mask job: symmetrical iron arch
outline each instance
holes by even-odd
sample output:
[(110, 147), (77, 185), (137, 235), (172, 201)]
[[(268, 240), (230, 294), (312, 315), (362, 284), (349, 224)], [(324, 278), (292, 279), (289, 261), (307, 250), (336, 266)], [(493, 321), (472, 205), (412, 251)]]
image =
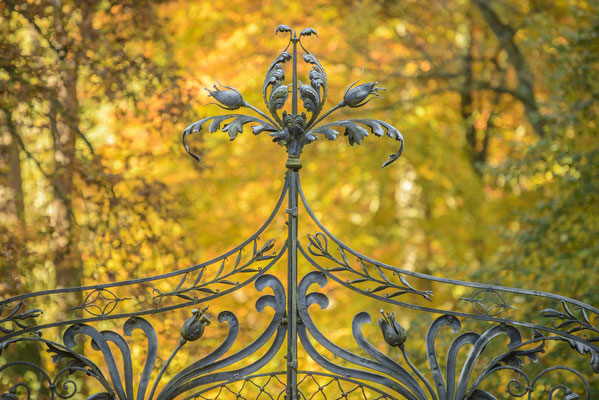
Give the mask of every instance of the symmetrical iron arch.
[[(532, 398), (541, 391), (548, 399), (592, 399), (599, 391), (593, 373), (599, 373), (599, 329), (594, 322), (599, 309), (573, 299), (549, 293), (442, 278), (394, 267), (360, 254), (339, 240), (320, 222), (306, 200), (299, 178), (301, 149), (321, 136), (335, 141), (341, 126), (351, 145), (358, 144), (371, 133), (378, 137), (386, 135), (400, 142), (400, 147), (382, 166), (387, 166), (399, 157), (404, 147), (403, 135), (388, 123), (372, 119), (351, 119), (321, 124), (335, 109), (361, 107), (379, 95), (376, 83), (351, 84), (338, 104), (321, 115), (328, 92), (326, 72), (315, 56), (306, 50), (300, 39), (317, 33), (309, 27), (298, 34), (283, 24), (274, 33), (290, 34), (287, 47), (268, 68), (263, 87), (263, 96), (269, 115), (245, 101), (240, 91), (224, 86), (207, 91), (224, 110), (251, 109), (260, 117), (237, 114), (218, 115), (200, 120), (186, 128), (181, 136), (184, 148), (196, 161), (201, 161), (185, 141), (188, 136), (199, 132), (208, 123), (209, 132), (226, 131), (232, 140), (251, 122), (254, 135), (268, 131), (273, 139), (288, 150), (287, 170), (282, 191), (267, 222), (243, 243), (213, 260), (161, 275), (120, 282), (29, 293), (0, 301), (0, 356), (19, 346), (45, 348), (54, 365), (2, 358), (0, 373), (14, 378), (0, 398), (72, 398), (84, 392), (92, 399), (218, 399), (241, 398), (270, 399), (377, 399), (442, 400), (461, 399)], [(325, 310), (330, 303), (327, 295), (317, 290), (309, 292), (316, 285), (322, 288), (331, 280), (353, 292), (377, 300), (389, 310), (409, 309), (435, 317), (424, 336), (426, 363), (414, 363), (410, 358), (410, 338), (415, 334), (398, 323), (395, 312), (383, 312), (378, 322), (383, 340), (395, 350), (389, 356), (376, 345), (377, 337), (363, 333), (363, 327), (371, 322), (371, 314), (359, 311), (349, 323), (358, 353), (337, 345), (316, 326), (313, 303)], [(219, 309), (216, 319), (229, 328), (226, 337), (208, 353), (172, 375), (169, 369), (174, 358), (191, 342), (200, 340), (211, 323), (207, 308), (210, 301), (226, 296), (252, 283), (263, 294), (254, 305), (259, 314), (271, 307), (270, 323), (251, 343), (233, 352), (242, 324), (233, 312)], [(146, 318), (151, 315), (195, 307), (181, 327), (180, 340), (163, 364), (157, 365), (159, 347), (156, 330)], [(554, 351), (560, 344), (590, 358), (591, 373), (583, 373), (573, 366), (553, 365), (528, 372), (528, 360), (537, 361), (544, 353)], [(70, 293), (79, 293), (80, 304), (73, 304), (60, 320), (45, 320), (44, 305)], [(287, 198), (288, 237), (283, 242), (266, 234)], [(514, 315), (518, 308), (509, 299), (557, 306), (539, 309), (536, 320), (523, 320)], [(136, 360), (127, 338), (138, 330), (145, 338), (145, 360)], [(300, 207), (319, 230), (299, 241), (298, 232)], [(451, 306), (432, 304), (437, 286), (450, 288), (449, 293), (459, 292)], [(76, 340), (89, 336), (91, 348), (101, 353), (100, 365), (84, 355)], [(300, 83), (297, 76), (298, 51), (302, 49), (304, 62), (312, 66), (308, 76), (309, 84)], [(497, 374), (509, 372), (512, 377), (505, 387), (484, 388), (484, 383)], [(287, 255), (287, 287), (270, 270)], [(34, 394), (32, 383), (9, 371), (31, 370), (43, 389)], [(286, 370), (270, 371), (266, 366), (281, 353), (285, 343)], [(114, 330), (99, 330), (94, 325), (110, 320), (121, 320), (124, 336)], [(479, 333), (471, 331), (460, 333), (462, 322), (480, 321), (489, 325)], [(306, 370), (300, 365), (299, 344), (312, 363), (318, 364), (322, 370)], [(80, 391), (77, 383), (84, 379), (95, 380), (100, 392)], [(439, 335), (446, 335), (450, 329), (455, 340), (439, 352)], [(292, 61), (292, 84), (286, 86), (283, 64)], [(54, 328), (64, 328), (62, 341), (44, 337)], [(303, 259), (312, 270), (298, 279), (298, 260)], [(570, 378), (546, 384), (548, 375), (562, 379), (565, 374)], [(282, 111), (291, 91), (291, 112)], [(498, 337), (508, 338), (507, 347), (502, 347)], [(302, 100), (305, 112), (298, 113), (298, 100)], [(132, 302), (135, 311), (128, 312), (124, 305)], [(149, 306), (139, 299), (152, 299)]]

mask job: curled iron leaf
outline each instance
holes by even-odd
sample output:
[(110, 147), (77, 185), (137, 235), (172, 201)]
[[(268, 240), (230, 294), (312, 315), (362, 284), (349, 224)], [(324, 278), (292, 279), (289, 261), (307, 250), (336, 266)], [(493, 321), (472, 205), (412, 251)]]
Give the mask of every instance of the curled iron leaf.
[[(281, 123), (281, 120), (276, 111), (282, 108), (288, 97), (288, 86), (282, 86), (285, 76), (283, 68), (281, 64), (291, 59), (291, 55), (287, 51), (283, 51), (274, 61), (269, 68), (264, 80), (263, 89), (263, 95), (264, 101), (269, 111), (277, 122)], [(270, 94), (268, 94), (268, 87), (271, 86)]]
[(309, 131), (300, 137), (300, 142), (303, 144), (308, 144), (313, 142), (317, 140), (317, 137), (311, 132)]
[(325, 89), (326, 89), (327, 80), (326, 75), (323, 71), (319, 70), (317, 67), (313, 67), (313, 68), (309, 73), (309, 78), (311, 82), (312, 87), (316, 90), (318, 91), (321, 87)]
[(280, 63), (276, 63), (272, 69), (268, 71), (264, 81), (263, 88), (263, 93), (265, 93), (268, 86), (273, 84), (273, 90), (279, 87), (285, 78), (285, 73)]
[(268, 107), (272, 114), (275, 115), (275, 111), (281, 109), (284, 105), (287, 99), (289, 94), (289, 90), (288, 86), (280, 86), (273, 90), (270, 96)]
[(280, 32), (291, 32), (291, 28), (289, 26), (281, 24), (282, 25), (278, 25), (275, 31), (275, 35), (279, 33)]
[(323, 134), (328, 140), (334, 140), (339, 133), (336, 127), (341, 127), (345, 128), (345, 134), (348, 138), (351, 145), (357, 144), (359, 145), (365, 136), (369, 136), (369, 132), (364, 128), (356, 124), (360, 124), (368, 126), (373, 134), (378, 137), (386, 135), (396, 140), (401, 142), (400, 148), (397, 152), (390, 155), (388, 160), (383, 164), (383, 168), (399, 158), (403, 150), (404, 142), (403, 137), (399, 131), (391, 125), (383, 121), (371, 119), (352, 119), (337, 121), (323, 125), (312, 130), (315, 133)]
[(182, 132), (181, 140), (185, 150), (187, 151), (189, 155), (199, 162), (201, 161), (200, 157), (191, 150), (185, 140), (187, 136), (201, 131), (205, 123), (210, 122), (208, 130), (212, 133), (217, 131), (221, 128), (221, 124), (228, 119), (234, 119), (233, 122), (223, 127), (223, 131), (228, 133), (232, 141), (242, 130), (244, 125), (251, 122), (259, 124), (253, 131), (255, 135), (264, 131), (274, 132), (278, 129), (266, 121), (255, 117), (239, 114), (229, 114), (227, 115), (215, 116), (202, 119), (191, 124)]
[(300, 38), (302, 36), (309, 36), (314, 35), (318, 37), (318, 35), (316, 31), (312, 28), (306, 28), (302, 30), (300, 34)]
[(312, 112), (316, 112), (320, 110), (320, 96), (317, 90), (312, 86), (303, 84), (299, 81), (299, 96), (303, 101), (304, 107), (307, 111)]

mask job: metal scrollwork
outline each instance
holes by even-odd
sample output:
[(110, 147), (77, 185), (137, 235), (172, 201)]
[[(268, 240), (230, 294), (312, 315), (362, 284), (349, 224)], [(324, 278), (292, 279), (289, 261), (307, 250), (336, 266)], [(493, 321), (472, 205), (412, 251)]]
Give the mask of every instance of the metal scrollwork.
[[(269, 239), (258, 249), (258, 238), (253, 240), (251, 257), (247, 260), (243, 261), (243, 255), (245, 248), (238, 249), (234, 264), (230, 270), (225, 271), (225, 266), (227, 258), (222, 259), (218, 269), (210, 279), (206, 279), (205, 272), (209, 269), (206, 265), (194, 272), (195, 278), (192, 284), (185, 285), (188, 278), (193, 273), (185, 273), (174, 290), (164, 292), (155, 287), (153, 289), (153, 299), (156, 304), (160, 304), (164, 298), (175, 296), (185, 300), (199, 300), (198, 293), (212, 295), (219, 293), (220, 289), (210, 287), (217, 285), (222, 285), (232, 287), (239, 287), (240, 281), (232, 281), (231, 278), (238, 274), (260, 274), (265, 271), (263, 262), (277, 258), (277, 252), (268, 252), (274, 247), (275, 239)], [(282, 253), (286, 250), (284, 246)]]
[[(599, 329), (595, 322), (599, 309), (581, 301), (542, 291), (465, 281), (429, 275), (379, 262), (347, 246), (329, 231), (310, 208), (299, 179), (301, 149), (321, 136), (333, 141), (343, 133), (351, 145), (360, 144), (367, 136), (388, 136), (401, 144), (382, 166), (395, 162), (404, 149), (404, 139), (398, 129), (388, 123), (367, 117), (325, 122), (337, 109), (362, 107), (381, 95), (377, 82), (351, 83), (336, 106), (323, 113), (328, 95), (328, 76), (318, 60), (301, 41), (317, 33), (309, 27), (299, 33), (281, 24), (274, 33), (290, 34), (288, 44), (268, 68), (261, 91), (267, 113), (248, 103), (240, 91), (219, 83), (206, 91), (219, 107), (231, 112), (247, 108), (258, 116), (235, 113), (205, 117), (188, 126), (182, 133), (183, 148), (197, 161), (201, 161), (185, 140), (207, 127), (208, 132), (224, 131), (233, 140), (248, 126), (256, 136), (266, 131), (274, 141), (288, 149), (284, 186), (274, 208), (262, 226), (240, 245), (209, 261), (159, 275), (73, 288), (50, 289), (0, 300), (0, 383), (10, 382), (0, 396), (2, 400), (44, 397), (66, 399), (96, 391), (88, 400), (244, 399), (299, 400), (325, 399), (392, 400), (495, 400), (496, 393), (513, 398), (594, 399), (597, 385), (576, 364), (560, 365), (563, 351), (552, 357), (557, 349), (589, 357), (591, 369), (599, 375)], [(377, 327), (368, 330), (372, 315), (362, 310), (349, 323), (357, 353), (337, 344), (312, 320), (313, 304), (326, 311), (330, 299), (323, 292), (307, 292), (314, 284), (323, 288), (329, 280), (394, 312), (382, 311)], [(244, 299), (252, 282), (260, 293), (268, 288), (273, 293), (259, 295), (254, 307), (259, 314), (271, 307), (270, 323), (249, 343), (240, 343), (240, 321), (232, 311), (221, 311), (217, 317), (225, 337), (212, 342), (216, 325), (208, 313), (208, 307), (220, 308), (228, 294)], [(162, 359), (160, 339), (151, 321), (183, 308), (194, 309), (181, 325), (177, 344), (169, 345)], [(285, 210), (287, 236), (284, 242), (265, 230)], [(318, 230), (299, 240), (299, 217), (305, 212)], [(32, 348), (38, 358), (51, 357), (54, 363), (19, 358), (21, 346)], [(307, 80), (298, 80), (298, 51), (309, 70)], [(191, 364), (181, 368), (174, 358), (187, 350)], [(273, 271), (286, 263), (286, 289)], [(213, 350), (199, 357), (191, 341)], [(36, 305), (61, 304), (58, 318), (54, 306), (45, 313)], [(141, 341), (130, 347), (133, 331), (144, 333)], [(100, 330), (113, 321), (123, 332)], [(285, 67), (292, 63), (291, 83), (286, 83)], [(523, 303), (532, 319), (518, 318)], [(298, 264), (311, 270), (300, 279)], [(63, 330), (62, 342), (48, 338)], [(97, 384), (81, 390), (87, 379)], [(427, 334), (415, 332), (424, 324)], [(302, 369), (303, 362), (310, 362), (310, 370)], [(539, 360), (551, 365), (531, 366)], [(431, 322), (420, 318), (435, 315)], [(562, 307), (545, 308), (556, 303)]]
[[(315, 235), (308, 235), (309, 242), (308, 251), (313, 255), (319, 257), (323, 257), (332, 262), (336, 266), (326, 268), (326, 272), (348, 272), (355, 277), (345, 282), (349, 285), (355, 285), (361, 283), (367, 283), (373, 285), (365, 290), (370, 293), (381, 293), (387, 298), (392, 298), (406, 294), (414, 294), (419, 295), (430, 301), (432, 295), (432, 291), (421, 291), (412, 287), (399, 271), (387, 271), (380, 266), (364, 260), (358, 257), (357, 262), (361, 268), (357, 269), (350, 265), (346, 252), (343, 247), (339, 246), (338, 250), (340, 254), (339, 258), (334, 257), (328, 250), (328, 239), (322, 232)], [(394, 282), (390, 279), (398, 278), (399, 283)]]
[(119, 303), (131, 299), (130, 297), (120, 298), (110, 290), (102, 288), (103, 289), (96, 289), (87, 294), (82, 304), (78, 306), (71, 308), (71, 310), (77, 310), (81, 309), (90, 314), (96, 316), (106, 316), (112, 313), (116, 308)]
[[(545, 309), (540, 312), (544, 317), (553, 318), (554, 320), (554, 326), (558, 329), (564, 329), (566, 332), (571, 333), (585, 331), (592, 334), (593, 336), (591, 340), (595, 341), (599, 340), (599, 329), (591, 323), (588, 313), (583, 307), (578, 307), (581, 318), (575, 316), (568, 305), (565, 301), (561, 301), (561, 305), (564, 311), (563, 312), (553, 309)], [(594, 317), (599, 319), (599, 315), (595, 314)], [(561, 322), (556, 322), (561, 319)]]
[[(261, 291), (268, 287), (272, 289), (274, 295), (264, 295), (257, 300), (256, 309), (262, 313), (267, 306), (273, 308), (275, 312), (272, 321), (255, 341), (234, 354), (224, 357), (236, 340), (239, 330), (239, 323), (237, 317), (229, 311), (222, 311), (218, 317), (219, 322), (228, 324), (229, 332), (224, 341), (209, 354), (180, 371), (157, 392), (158, 386), (165, 372), (178, 352), (189, 342), (197, 341), (203, 336), (206, 326), (210, 324), (207, 308), (192, 311), (192, 316), (182, 325), (180, 341), (167, 360), (162, 366), (151, 387), (149, 382), (157, 360), (158, 342), (156, 331), (148, 321), (139, 317), (130, 317), (123, 326), (124, 335), (131, 336), (134, 330), (141, 330), (147, 339), (146, 357), (140, 377), (135, 383), (134, 364), (131, 350), (125, 338), (114, 331), (99, 331), (88, 324), (76, 324), (69, 327), (63, 335), (63, 344), (36, 337), (18, 337), (2, 343), (0, 351), (18, 343), (37, 342), (45, 345), (52, 356), (52, 362), (57, 363), (68, 361), (67, 366), (59, 370), (54, 379), (40, 367), (32, 363), (24, 361), (10, 362), (0, 367), (0, 372), (16, 366), (31, 368), (40, 374), (48, 384), (48, 389), (55, 395), (61, 398), (71, 398), (77, 391), (77, 387), (73, 380), (68, 380), (61, 385), (69, 393), (58, 393), (59, 381), (63, 376), (67, 376), (79, 371), (93, 378), (104, 388), (105, 392), (96, 393), (89, 399), (154, 399), (170, 399), (204, 384), (224, 381), (254, 372), (268, 362), (280, 348), (286, 332), (286, 325), (282, 323), (285, 312), (285, 295), (283, 287), (279, 280), (271, 275), (263, 275), (256, 280), (256, 288)], [(108, 374), (106, 375), (101, 367), (74, 350), (79, 336), (86, 336), (91, 339), (91, 347), (95, 350), (101, 352)], [(237, 369), (220, 372), (214, 372), (234, 364), (253, 355), (270, 341), (274, 335), (274, 339), (266, 353), (250, 363)], [(12, 386), (1, 398), (8, 399), (16, 395), (19, 388), (24, 388), (29, 399), (31, 391), (27, 383), (22, 382)], [(118, 350), (123, 363), (122, 369), (118, 366), (113, 348), (110, 344), (114, 345)], [(134, 397), (134, 385), (137, 384), (137, 391)]]
[(490, 289), (484, 289), (477, 291), (469, 297), (461, 297), (458, 299), (465, 301), (470, 302), (477, 313), (487, 316), (498, 316), (507, 310), (517, 308), (506, 303), (505, 298), (497, 291)]
[[(385, 122), (373, 119), (360, 119), (342, 120), (321, 125), (318, 124), (335, 111), (344, 107), (356, 108), (365, 105), (374, 98), (379, 97), (378, 91), (385, 89), (376, 87), (377, 82), (366, 83), (356, 86), (357, 80), (348, 87), (339, 103), (321, 115), (328, 93), (327, 75), (324, 68), (315, 56), (306, 49), (301, 41), (302, 37), (317, 35), (315, 29), (307, 28), (301, 31), (299, 35), (286, 25), (279, 25), (274, 33), (289, 33), (289, 43), (269, 67), (265, 76), (262, 92), (264, 101), (270, 116), (245, 101), (241, 93), (234, 88), (221, 85), (220, 89), (214, 84), (214, 90), (206, 89), (211, 97), (217, 101), (217, 105), (227, 110), (235, 110), (245, 107), (257, 113), (261, 118), (240, 114), (233, 114), (204, 118), (190, 125), (183, 131), (182, 140), (184, 148), (195, 160), (200, 161), (200, 157), (190, 149), (185, 140), (187, 136), (201, 131), (204, 124), (211, 120), (208, 130), (212, 133), (219, 130), (223, 121), (231, 119), (230, 123), (223, 126), (222, 131), (227, 132), (233, 141), (242, 130), (245, 124), (254, 123), (252, 130), (256, 135), (262, 132), (271, 132), (272, 140), (286, 147), (293, 164), (297, 163), (304, 146), (316, 140), (319, 133), (329, 140), (335, 140), (340, 132), (332, 127), (342, 127), (350, 144), (361, 144), (362, 140), (369, 135), (369, 131), (378, 137), (386, 135), (401, 142), (399, 150), (389, 156), (383, 167), (387, 166), (399, 158), (403, 150), (404, 140), (399, 130)], [(309, 85), (297, 80), (298, 45), (304, 51), (303, 58), (305, 63), (313, 65), (308, 75)], [(291, 85), (285, 85), (285, 72), (283, 66), (291, 60), (293, 64), (293, 78)], [(281, 111), (292, 92), (292, 112)], [(305, 112), (298, 113), (298, 98), (302, 101)], [(293, 50), (288, 52), (290, 45)], [(306, 112), (311, 114), (308, 119)]]
[[(0, 304), (0, 332), (5, 333), (11, 333), (15, 331), (15, 328), (8, 328), (1, 325), (10, 323), (23, 330), (29, 326), (22, 321), (33, 320), (39, 317), (43, 312), (42, 310), (37, 308), (28, 310), (24, 310), (26, 304), (22, 301), (18, 301), (12, 308), (9, 308), (9, 301), (5, 304)], [(5, 309), (9, 310), (6, 316), (2, 318)]]
[[(308, 311), (309, 305), (318, 304), (322, 310), (328, 306), (328, 296), (318, 292), (307, 293), (308, 287), (314, 283), (323, 288), (328, 279), (320, 272), (311, 272), (302, 279), (299, 286), (299, 301), (301, 318), (304, 324), (299, 333), (303, 345), (312, 359), (328, 370), (345, 377), (370, 381), (384, 386), (406, 399), (416, 400), (435, 399), (496, 399), (494, 395), (480, 388), (485, 380), (493, 374), (509, 370), (519, 375), (525, 383), (514, 379), (508, 383), (507, 391), (515, 398), (532, 393), (536, 384), (542, 376), (557, 370), (568, 372), (580, 379), (586, 391), (584, 398), (591, 399), (588, 382), (581, 373), (570, 367), (558, 366), (545, 369), (531, 379), (521, 367), (525, 365), (523, 358), (536, 362), (539, 355), (545, 352), (546, 341), (560, 341), (559, 337), (545, 336), (535, 331), (531, 339), (524, 341), (519, 330), (510, 325), (504, 324), (495, 325), (481, 334), (470, 332), (460, 333), (447, 349), (445, 377), (441, 369), (436, 347), (436, 338), (443, 327), (448, 326), (455, 335), (462, 329), (459, 319), (450, 315), (441, 315), (431, 324), (426, 335), (426, 350), (432, 382), (412, 363), (408, 354), (409, 337), (404, 328), (396, 321), (394, 313), (384, 313), (378, 323), (387, 344), (400, 350), (403, 358), (402, 363), (390, 358), (373, 345), (362, 333), (362, 325), (372, 322), (370, 315), (365, 312), (357, 313), (352, 322), (352, 333), (357, 344), (370, 358), (358, 355), (334, 344), (320, 332), (314, 323)], [(506, 336), (509, 340), (506, 348), (488, 362), (482, 356), (491, 341), (500, 336)], [(311, 338), (333, 355), (348, 362), (348, 366), (333, 363), (316, 349)], [(551, 388), (548, 398), (561, 389), (568, 398), (583, 398), (564, 385), (559, 384)], [(470, 347), (460, 369), (458, 361), (466, 346)], [(473, 376), (477, 363), (483, 363), (482, 371)], [(381, 374), (370, 373), (370, 369)], [(523, 391), (515, 392), (519, 387)]]

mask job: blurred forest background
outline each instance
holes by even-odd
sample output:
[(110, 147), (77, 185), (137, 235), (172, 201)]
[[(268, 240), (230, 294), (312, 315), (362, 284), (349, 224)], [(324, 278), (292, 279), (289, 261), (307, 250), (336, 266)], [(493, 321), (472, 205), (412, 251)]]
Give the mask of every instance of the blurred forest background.
[(281, 23), (299, 30), (312, 26), (319, 34), (301, 41), (322, 63), (329, 76), (328, 107), (338, 104), (346, 87), (364, 72), (363, 82), (379, 81), (384, 97), (359, 110), (339, 111), (338, 117), (361, 115), (388, 121), (402, 132), (407, 143), (401, 159), (383, 170), (379, 167), (397, 144), (372, 136), (353, 149), (342, 138), (332, 143), (322, 139), (304, 149), (301, 185), (324, 225), (358, 251), (395, 266), (434, 275), (545, 290), (598, 305), (599, 235), (599, 1), (589, 0), (461, 0), (283, 1), (85, 1), (3, 0), (0, 11), (0, 298), (47, 288), (87, 285), (158, 274), (195, 264), (232, 247), (253, 233), (266, 219), (282, 187), (286, 153), (264, 133), (256, 137), (248, 129), (233, 142), (222, 132), (192, 139), (203, 160), (200, 165), (186, 155), (180, 143), (180, 133), (191, 122), (220, 112), (202, 90), (218, 81), (238, 89), (251, 104), (261, 105), (261, 86), (268, 66), (287, 44), (286, 35), (274, 36), (274, 28)]
[(407, 147), (400, 161), (383, 170), (378, 167), (395, 144), (370, 138), (357, 148), (322, 140), (304, 149), (304, 188), (333, 231), (356, 248), (395, 265), (444, 276), (485, 280), (506, 285), (540, 288), (597, 303), (596, 272), (599, 267), (599, 143), (597, 135), (599, 83), (599, 3), (595, 1), (380, 1), (350, 2), (342, 1), (288, 2), (200, 1), (154, 2), (150, 1), (16, 2), (8, 0), (1, 5), (0, 127), (2, 149), (0, 163), (1, 297), (33, 290), (144, 276), (190, 265), (203, 259), (203, 252), (223, 251), (252, 233), (267, 216), (281, 186), (286, 154), (264, 134), (255, 138), (247, 131), (231, 144), (226, 134), (205, 134), (198, 145), (205, 162), (199, 165), (185, 155), (179, 140), (182, 128), (201, 117), (220, 112), (201, 89), (217, 80), (240, 90), (251, 103), (259, 104), (263, 73), (287, 41), (272, 34), (279, 23), (316, 29), (320, 38), (303, 40), (327, 70), (330, 79), (329, 104), (336, 105), (347, 85), (365, 69), (364, 81), (376, 80), (387, 88), (384, 97), (358, 112), (393, 123), (404, 135)]

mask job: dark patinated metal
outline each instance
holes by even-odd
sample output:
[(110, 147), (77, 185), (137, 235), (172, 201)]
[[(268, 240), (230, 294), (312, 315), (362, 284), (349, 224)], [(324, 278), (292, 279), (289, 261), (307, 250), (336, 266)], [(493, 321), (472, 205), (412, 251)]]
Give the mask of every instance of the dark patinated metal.
[[(327, 74), (315, 56), (307, 51), (300, 40), (317, 32), (309, 27), (298, 33), (283, 24), (275, 32), (289, 35), (289, 44), (268, 68), (263, 86), (263, 97), (268, 114), (249, 104), (238, 90), (221, 85), (208, 92), (221, 108), (231, 110), (248, 109), (258, 115), (230, 114), (207, 117), (192, 124), (182, 133), (183, 148), (198, 161), (185, 139), (207, 127), (209, 132), (224, 131), (234, 140), (249, 123), (254, 134), (269, 132), (274, 141), (286, 148), (288, 155), (284, 185), (273, 211), (256, 233), (235, 248), (210, 261), (160, 275), (120, 282), (29, 293), (0, 301), (0, 357), (18, 347), (28, 348), (51, 360), (37, 362), (21, 359), (0, 358), (0, 373), (12, 379), (1, 398), (71, 398), (85, 392), (89, 399), (292, 399), (372, 399), (447, 400), (513, 398), (529, 398), (543, 394), (543, 398), (590, 399), (598, 396), (596, 375), (599, 371), (599, 329), (595, 323), (599, 309), (579, 301), (546, 292), (440, 278), (384, 264), (353, 250), (329, 232), (309, 206), (299, 181), (302, 148), (321, 136), (334, 141), (342, 127), (351, 145), (358, 144), (368, 135), (387, 136), (400, 142), (400, 147), (382, 166), (389, 165), (399, 157), (405, 144), (401, 133), (389, 123), (373, 119), (347, 119), (320, 124), (337, 109), (361, 107), (378, 96), (377, 82), (350, 85), (337, 105), (322, 114), (328, 93)], [(233, 352), (243, 323), (229, 310), (216, 310), (218, 324), (226, 326), (226, 336), (200, 357), (189, 351), (192, 363), (173, 372), (173, 360), (193, 342), (202, 342), (214, 324), (207, 313), (208, 303), (252, 284), (263, 294), (254, 304), (258, 315), (270, 307), (270, 321), (256, 338)], [(355, 343), (352, 351), (338, 345), (316, 325), (314, 304), (327, 311), (330, 297), (313, 286), (323, 288), (331, 281), (348, 290), (383, 304), (378, 333), (363, 333), (372, 319), (368, 312), (360, 312), (347, 322)], [(168, 348), (166, 361), (160, 361), (158, 335), (149, 318), (187, 307), (192, 315), (181, 323), (179, 343)], [(571, 365), (551, 365), (550, 353), (561, 344), (589, 358), (591, 372), (585, 373)], [(430, 317), (427, 331), (420, 332), (397, 321), (405, 309)], [(287, 238), (278, 242), (267, 231), (286, 200)], [(307, 235), (303, 246), (298, 235), (299, 218), (303, 212), (320, 231)], [(61, 319), (51, 319), (44, 310), (59, 299), (68, 305)], [(287, 256), (287, 290), (279, 277), (269, 272)], [(310, 68), (307, 84), (298, 80), (299, 51)], [(510, 373), (507, 387), (485, 387), (495, 375)], [(519, 319), (517, 303), (536, 310), (536, 320)], [(123, 334), (98, 328), (103, 321), (119, 321)], [(144, 351), (132, 351), (130, 335), (143, 335)], [(284, 352), (285, 370), (273, 371), (268, 365)], [(460, 332), (465, 322), (487, 324), (478, 332)], [(77, 386), (92, 379), (102, 389), (94, 394)], [(434, 291), (455, 294), (453, 298), (435, 304)], [(292, 61), (292, 84), (285, 84), (284, 65)], [(322, 369), (308, 371), (301, 364), (308, 358)], [(299, 279), (298, 264), (300, 260), (312, 270)], [(546, 368), (526, 368), (541, 358), (550, 363)], [(424, 338), (425, 354), (417, 354), (416, 339)], [(100, 354), (100, 363), (85, 356), (92, 349)], [(291, 92), (291, 112), (283, 110)], [(38, 382), (34, 385), (25, 371), (31, 372)], [(55, 337), (54, 328), (61, 329), (62, 339)], [(392, 350), (383, 353), (380, 341)], [(568, 385), (559, 380), (569, 375)], [(300, 99), (305, 111), (299, 113)]]

